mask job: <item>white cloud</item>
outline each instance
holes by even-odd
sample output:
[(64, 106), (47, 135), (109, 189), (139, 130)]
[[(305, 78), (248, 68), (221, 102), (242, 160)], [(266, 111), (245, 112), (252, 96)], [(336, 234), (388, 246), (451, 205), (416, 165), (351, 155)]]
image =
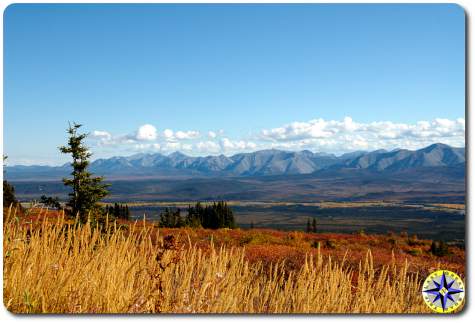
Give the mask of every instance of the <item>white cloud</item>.
[(147, 150), (151, 148), (152, 146), (151, 144), (139, 143), (140, 144), (135, 144), (134, 147), (136, 150)]
[(174, 132), (170, 129), (165, 129), (163, 132), (164, 137), (168, 140), (173, 140), (174, 138)]
[(262, 138), (265, 139), (281, 141), (288, 141), (309, 138), (323, 138), (330, 137), (333, 133), (330, 128), (327, 128), (328, 124), (325, 120), (321, 119), (317, 119), (307, 122), (295, 122), (285, 125), (282, 127), (275, 128), (268, 130), (262, 130)]
[(156, 128), (153, 125), (147, 124), (140, 126), (136, 134), (136, 139), (139, 141), (152, 141), (156, 139), (157, 137), (157, 132)]
[(197, 152), (204, 154), (211, 154), (216, 153), (214, 154), (221, 152), (221, 148), (219, 144), (213, 141), (202, 141), (197, 143), (196, 143), (195, 147), (196, 147)]
[(226, 138), (222, 138), (224, 139), (221, 139), (221, 146), (223, 150), (232, 149), (234, 148), (234, 146), (230, 139)]
[(167, 141), (170, 141), (189, 140), (197, 138), (200, 136), (200, 132), (192, 130), (188, 131), (178, 131), (174, 132), (174, 131), (170, 129), (166, 129), (163, 131), (163, 135)]
[(465, 120), (461, 118), (453, 120), (438, 118), (431, 121), (419, 121), (413, 124), (405, 123), (396, 123), (389, 121), (380, 121), (368, 123), (356, 123), (349, 117), (345, 117), (342, 121), (332, 120), (316, 119), (305, 122), (294, 122), (275, 128), (262, 130), (258, 137), (265, 142), (271, 142), (270, 146), (274, 148), (293, 149), (310, 149), (315, 151), (342, 152), (358, 149), (365, 149), (369, 150), (382, 148), (386, 149), (401, 148), (417, 149), (435, 142), (441, 142), (456, 146), (463, 146), (465, 142)]
[(355, 130), (358, 129), (358, 124), (354, 123), (351, 117), (345, 117), (343, 121), (343, 127), (345, 130), (350, 132)]
[(189, 139), (193, 139), (199, 137), (200, 133), (197, 131), (178, 131), (175, 133), (175, 137), (180, 140)]
[(188, 144), (186, 143), (181, 145), (181, 149), (185, 151), (190, 151), (190, 153), (193, 149), (193, 145), (192, 144)]
[(113, 137), (112, 136), (109, 132), (105, 131), (102, 131), (96, 130), (92, 132), (91, 137), (95, 139), (104, 140), (109, 140)]
[(177, 142), (170, 142), (166, 143), (164, 147), (163, 147), (165, 151), (175, 150), (179, 150), (181, 148), (181, 144)]
[(212, 139), (216, 138), (217, 136), (217, 134), (213, 131), (209, 131), (208, 133), (208, 137)]
[(257, 146), (254, 142), (239, 140), (234, 141), (229, 139), (230, 138), (222, 138), (220, 142), (220, 145), (223, 151), (230, 151), (234, 152), (241, 151), (247, 151), (255, 149)]

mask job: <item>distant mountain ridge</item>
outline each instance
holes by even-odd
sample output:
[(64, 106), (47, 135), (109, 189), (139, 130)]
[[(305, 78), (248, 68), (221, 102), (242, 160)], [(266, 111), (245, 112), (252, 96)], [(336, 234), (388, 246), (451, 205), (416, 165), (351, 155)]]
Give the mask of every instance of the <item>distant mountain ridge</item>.
[[(379, 150), (368, 152), (359, 151), (336, 156), (332, 154), (316, 153), (307, 150), (295, 152), (271, 149), (258, 151), (250, 153), (240, 153), (229, 157), (224, 155), (200, 157), (191, 157), (179, 152), (173, 153), (167, 156), (159, 153), (151, 154), (137, 154), (126, 157), (114, 157), (106, 159), (97, 159), (91, 163), (90, 169), (93, 173), (110, 177), (141, 176), (263, 176), (310, 174), (324, 170), (361, 169), (378, 172), (398, 172), (423, 167), (461, 167), (465, 162), (465, 148), (457, 148), (438, 143), (421, 149), (413, 151), (405, 149), (399, 149), (391, 151)], [(66, 164), (58, 167), (44, 166), (6, 166), (6, 178), (13, 180), (40, 178), (38, 179), (56, 178), (67, 175), (70, 171), (70, 166)]]

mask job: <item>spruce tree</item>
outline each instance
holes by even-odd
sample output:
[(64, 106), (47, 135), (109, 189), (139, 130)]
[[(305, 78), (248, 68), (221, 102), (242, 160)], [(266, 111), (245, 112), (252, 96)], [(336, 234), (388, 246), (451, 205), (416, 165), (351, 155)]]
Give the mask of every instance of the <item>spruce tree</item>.
[(226, 202), (223, 202), (224, 208), (223, 206), (223, 211), (225, 215), (225, 220), (224, 227), (232, 228), (232, 229), (237, 227), (232, 209), (228, 206)]
[(160, 218), (159, 223), (161, 227), (169, 227), (169, 223), (170, 213), (168, 208), (165, 208), (160, 214)]
[(12, 206), (18, 205), (18, 202), (15, 196), (15, 190), (13, 186), (8, 182), (5, 180), (3, 180), (3, 206), (6, 207), (10, 207), (10, 205), (14, 205)]
[(59, 148), (62, 153), (67, 154), (71, 154), (72, 160), (71, 164), (72, 168), (72, 178), (63, 178), (64, 185), (72, 187), (72, 192), (69, 193), (70, 199), (67, 205), (70, 209), (70, 213), (74, 216), (79, 215), (81, 222), (86, 222), (90, 212), (99, 212), (100, 209), (97, 204), (100, 200), (108, 194), (107, 187), (110, 185), (102, 184), (103, 177), (94, 177), (88, 170), (89, 160), (92, 155), (88, 150), (83, 141), (87, 136), (87, 134), (79, 134), (78, 129), (83, 125), (74, 123), (70, 125), (67, 131), (69, 135), (68, 144)]
[(113, 213), (114, 217), (119, 218), (120, 218), (120, 208), (119, 204), (115, 203), (114, 204)]
[(312, 231), (311, 228), (311, 226), (310, 219), (307, 219), (306, 232), (309, 233)]
[(130, 218), (130, 212), (127, 204), (126, 203), (124, 210), (124, 219), (129, 220)]
[[(15, 190), (13, 186), (6, 180), (4, 179), (3, 182), (3, 207), (10, 207), (11, 205), (15, 206), (19, 205), (18, 201), (15, 196)], [(7, 158), (5, 154), (3, 157), (4, 165)], [(4, 178), (5, 178), (5, 174), (4, 173)]]
[(313, 218), (312, 223), (312, 232), (315, 233), (317, 232), (317, 225), (316, 220), (317, 219)]

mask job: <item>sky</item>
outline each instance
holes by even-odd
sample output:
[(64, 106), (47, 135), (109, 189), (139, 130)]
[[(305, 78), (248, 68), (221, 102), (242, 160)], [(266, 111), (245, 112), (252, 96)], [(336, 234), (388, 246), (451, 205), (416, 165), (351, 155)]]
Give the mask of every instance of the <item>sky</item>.
[(197, 5), (183, 4), (167, 5), (15, 4), (8, 7), (4, 14), (4, 153), (9, 156), (8, 165), (23, 164), (59, 165), (69, 159), (57, 147), (66, 144), (68, 121), (83, 124), (82, 130), (89, 134), (87, 141), (94, 159), (145, 152), (167, 154), (176, 151), (195, 156), (239, 153), (263, 149), (304, 150), (341, 154), (349, 151), (403, 148), (418, 149), (435, 142), (465, 146), (465, 16), (462, 8), (453, 4), (352, 5), (348, 4), (264, 5)]

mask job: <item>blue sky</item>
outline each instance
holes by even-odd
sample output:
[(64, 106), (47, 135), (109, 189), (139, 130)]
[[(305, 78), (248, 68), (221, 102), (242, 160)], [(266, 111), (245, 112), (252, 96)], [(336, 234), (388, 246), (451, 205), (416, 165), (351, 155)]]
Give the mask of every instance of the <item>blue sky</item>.
[(69, 121), (80, 122), (91, 135), (88, 143), (96, 158), (145, 152), (168, 153), (177, 149), (190, 155), (225, 154), (269, 148), (321, 151), (340, 153), (351, 150), (401, 147), (415, 149), (434, 142), (463, 146), (465, 129), (465, 19), (463, 9), (456, 5), (88, 5), (25, 5), (9, 5), (4, 16), (4, 153), (9, 154), (9, 164), (57, 164), (68, 160), (56, 149), (66, 141), (65, 130)]

